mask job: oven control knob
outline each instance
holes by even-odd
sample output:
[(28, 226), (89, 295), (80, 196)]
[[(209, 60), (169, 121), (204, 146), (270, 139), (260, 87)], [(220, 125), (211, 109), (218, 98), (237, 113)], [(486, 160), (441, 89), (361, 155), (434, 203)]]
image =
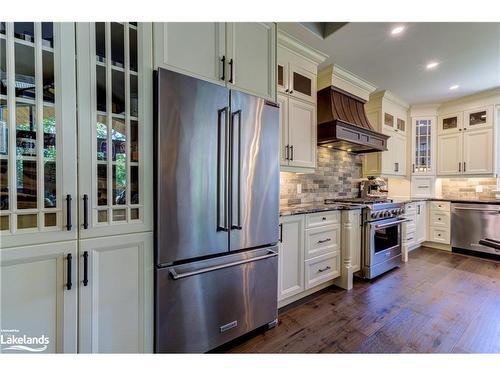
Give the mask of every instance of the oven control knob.
[(389, 217), (390, 215), (389, 211), (385, 211), (384, 213), (384, 217)]
[(371, 218), (376, 218), (377, 217), (377, 213), (375, 212), (374, 211), (371, 215)]
[(396, 209), (392, 210), (392, 214), (395, 215), (399, 214), (398, 213), (398, 211), (399, 210)]

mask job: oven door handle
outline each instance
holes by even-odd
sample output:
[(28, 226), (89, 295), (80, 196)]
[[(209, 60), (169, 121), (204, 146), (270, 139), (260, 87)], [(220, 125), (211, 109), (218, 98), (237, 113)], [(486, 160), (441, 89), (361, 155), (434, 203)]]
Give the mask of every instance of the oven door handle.
[(410, 221), (409, 219), (402, 219), (404, 220), (391, 221), (393, 222), (382, 224), (374, 225), (375, 229), (381, 229), (398, 224)]

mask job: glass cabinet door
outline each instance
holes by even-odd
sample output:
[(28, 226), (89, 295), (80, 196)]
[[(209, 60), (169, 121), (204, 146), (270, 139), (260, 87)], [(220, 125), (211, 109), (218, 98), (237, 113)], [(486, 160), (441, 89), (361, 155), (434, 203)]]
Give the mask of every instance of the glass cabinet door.
[(439, 117), (439, 134), (455, 133), (463, 130), (462, 121), (462, 113), (454, 113), (446, 115)]
[(432, 119), (416, 119), (414, 125), (414, 141), (413, 150), (414, 150), (412, 170), (413, 174), (427, 174), (433, 172), (433, 165), (432, 158), (434, 157), (432, 153)]
[(82, 136), (79, 140), (83, 168), (91, 177), (81, 174), (79, 182), (82, 213), (80, 229), (83, 237), (90, 237), (118, 233), (136, 232), (150, 229), (152, 172), (151, 124), (152, 104), (152, 63), (150, 59), (151, 45), (151, 24), (124, 22), (82, 24), (77, 26), (77, 41), (82, 39), (82, 46), (78, 45), (77, 55), (79, 59), (78, 64), (89, 68), (90, 74), (90, 81), (79, 89), (78, 97), (90, 99), (81, 104), (87, 109), (80, 116), (80, 127)]
[[(17, 246), (77, 238), (73, 225), (75, 219), (72, 199), (76, 193), (75, 179), (76, 175), (76, 128), (74, 45), (74, 28), (72, 24), (20, 22), (2, 24), (0, 28), (0, 168), (1, 172), (0, 187), (0, 229), (2, 237), (2, 246)], [(71, 62), (63, 65), (62, 60)]]
[(465, 124), (464, 129), (473, 130), (479, 129), (492, 126), (493, 121), (492, 120), (493, 106), (488, 106), (486, 107), (478, 108), (471, 110), (465, 111), (464, 116)]
[(292, 64), (289, 64), (289, 89), (288, 93), (293, 96), (297, 98), (312, 102), (316, 102), (316, 76), (312, 73), (300, 67), (296, 66)]

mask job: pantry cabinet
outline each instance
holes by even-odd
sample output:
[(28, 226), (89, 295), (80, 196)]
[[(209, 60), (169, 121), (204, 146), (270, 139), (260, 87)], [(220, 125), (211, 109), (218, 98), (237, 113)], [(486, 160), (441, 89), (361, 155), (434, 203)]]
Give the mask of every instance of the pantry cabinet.
[(254, 95), (276, 101), (276, 23), (222, 23), (218, 22), (196, 23), (182, 23), (168, 22), (168, 23), (154, 23), (154, 69), (161, 67), (250, 93)]
[(414, 176), (436, 175), (436, 157), (435, 153), (436, 147), (435, 143), (436, 137), (436, 124), (435, 117), (413, 117), (412, 120), (411, 155), (411, 174)]
[(105, 238), (82, 240), (79, 250), (79, 319), (79, 351), (83, 353), (145, 353), (153, 351), (153, 238), (152, 232)]
[[(45, 353), (76, 353), (77, 347), (78, 314), (77, 307), (78, 285), (77, 250), (77, 241), (68, 241), (55, 243), (31, 246), (24, 246), (8, 249), (2, 248), (0, 254), (0, 330), (16, 330), (15, 336), (40, 337), (44, 335), (48, 341), (46, 345), (27, 345), (33, 350)], [(14, 354), (17, 350), (10, 350), (8, 345), (1, 345), (0, 352)], [(5, 338), (10, 335), (3, 334)]]

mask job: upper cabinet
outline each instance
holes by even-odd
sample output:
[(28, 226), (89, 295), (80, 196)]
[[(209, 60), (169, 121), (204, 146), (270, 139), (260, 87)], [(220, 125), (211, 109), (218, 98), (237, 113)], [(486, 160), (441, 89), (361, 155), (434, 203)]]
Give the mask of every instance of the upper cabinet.
[(439, 135), (443, 134), (447, 134), (456, 133), (463, 130), (463, 126), (462, 122), (463, 116), (463, 112), (453, 113), (439, 116), (438, 121), (439, 125), (438, 130)]
[(407, 132), (408, 105), (388, 91), (380, 91), (371, 95), (368, 102), (365, 105), (366, 114), (371, 124), (375, 130), (384, 133), (390, 137), (387, 142), (388, 151), (365, 154), (363, 158), (363, 175), (366, 176), (374, 175), (379, 176), (401, 177), (407, 174)]
[(317, 107), (316, 103), (317, 83), (317, 65), (324, 60), (326, 56), (302, 44), (287, 34), (280, 31), (278, 37), (277, 76), (278, 102), (280, 106), (280, 158), (281, 170), (296, 172), (313, 172), (316, 166), (317, 132)]
[(485, 128), (489, 128), (493, 126), (493, 106), (486, 106), (484, 107), (476, 108), (464, 111), (464, 130), (468, 131), (477, 130)]
[(2, 23), (0, 33), (0, 233), (2, 248), (76, 239), (78, 227), (76, 223), (77, 201), (76, 171), (77, 167), (76, 136), (75, 32), (73, 23), (31, 22)]
[(276, 101), (276, 23), (224, 23), (216, 22), (208, 23), (154, 23), (154, 69), (161, 67), (177, 71), (181, 73), (247, 92), (254, 95)]
[(435, 160), (436, 160), (435, 151), (435, 133), (436, 121), (434, 116), (429, 116), (427, 117), (413, 117), (412, 120), (411, 153), (412, 157), (411, 172), (414, 175), (435, 175), (436, 171)]

